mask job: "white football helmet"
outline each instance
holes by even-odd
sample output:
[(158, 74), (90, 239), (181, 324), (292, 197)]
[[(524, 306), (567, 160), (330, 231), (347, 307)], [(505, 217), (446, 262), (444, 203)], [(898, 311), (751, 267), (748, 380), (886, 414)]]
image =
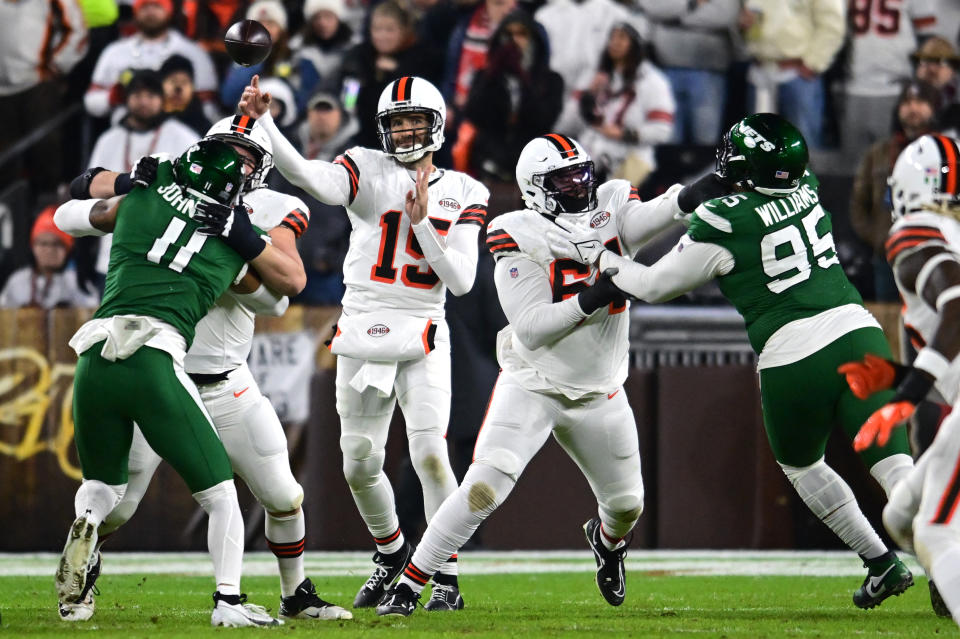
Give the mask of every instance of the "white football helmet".
[(584, 148), (575, 139), (556, 133), (551, 133), (532, 140), (526, 144), (521, 153), (516, 166), (516, 179), (524, 201), (529, 208), (549, 216), (565, 215), (578, 218), (598, 208), (597, 191), (597, 181), (592, 160)]
[(901, 152), (887, 181), (892, 208), (892, 216), (895, 220), (909, 213), (924, 210), (944, 210), (948, 207), (960, 206), (960, 175), (957, 170), (960, 157), (957, 143), (953, 138), (942, 135), (924, 135), (911, 143)]
[(262, 127), (258, 126), (256, 120), (248, 116), (237, 115), (222, 119), (214, 124), (207, 132), (205, 137), (217, 139), (240, 146), (249, 151), (256, 160), (256, 165), (251, 173), (246, 176), (241, 192), (248, 192), (263, 186), (267, 175), (274, 165), (271, 140)]
[[(425, 79), (414, 76), (404, 76), (390, 83), (382, 92), (378, 104), (378, 112), (376, 117), (378, 132), (383, 151), (403, 163), (410, 163), (419, 159), (428, 152), (439, 150), (443, 144), (446, 112), (444, 99), (436, 87)], [(425, 143), (397, 148), (394, 144), (390, 122), (391, 116), (402, 113), (424, 113), (429, 121)]]

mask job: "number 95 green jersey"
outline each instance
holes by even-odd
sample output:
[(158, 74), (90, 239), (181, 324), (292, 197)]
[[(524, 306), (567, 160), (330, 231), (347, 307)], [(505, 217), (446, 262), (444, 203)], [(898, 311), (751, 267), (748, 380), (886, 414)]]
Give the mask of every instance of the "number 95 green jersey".
[(830, 214), (820, 205), (817, 178), (807, 171), (795, 192), (783, 197), (774, 197), (751, 191), (714, 199), (700, 206), (692, 217), (688, 233), (694, 241), (721, 245), (733, 254), (736, 267), (717, 279), (721, 291), (743, 316), (752, 347), (759, 354), (770, 336), (786, 323), (816, 315), (824, 311), (847, 304), (862, 304), (862, 298), (847, 278), (840, 265), (833, 240)]
[(174, 180), (172, 162), (160, 161), (156, 180), (147, 188), (136, 188), (123, 199), (118, 210), (103, 300), (94, 317), (105, 318), (117, 315), (146, 315), (168, 322), (186, 339), (188, 347), (192, 343), (196, 324), (235, 279), (244, 263), (239, 255), (219, 240), (199, 233), (199, 224), (192, 219), (197, 199), (186, 194)]

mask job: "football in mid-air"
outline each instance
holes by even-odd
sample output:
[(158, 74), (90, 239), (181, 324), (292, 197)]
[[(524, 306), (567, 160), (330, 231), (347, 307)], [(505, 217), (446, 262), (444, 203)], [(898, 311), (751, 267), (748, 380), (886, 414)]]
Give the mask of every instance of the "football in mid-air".
[(264, 25), (255, 20), (246, 19), (237, 22), (230, 26), (225, 35), (224, 40), (227, 52), (234, 61), (242, 66), (251, 66), (262, 62), (269, 54), (272, 44), (270, 34)]

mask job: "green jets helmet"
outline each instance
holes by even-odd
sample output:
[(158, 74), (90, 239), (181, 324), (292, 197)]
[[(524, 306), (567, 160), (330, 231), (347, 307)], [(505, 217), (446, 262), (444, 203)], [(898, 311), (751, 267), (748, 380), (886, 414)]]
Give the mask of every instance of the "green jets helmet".
[(768, 195), (778, 196), (793, 192), (798, 186), (808, 164), (809, 152), (803, 136), (797, 128), (779, 115), (768, 113), (761, 113), (748, 116), (732, 126), (726, 134), (717, 150), (717, 173), (727, 180)]
[(204, 198), (210, 198), (222, 204), (230, 204), (239, 192), (244, 179), (242, 162), (237, 152), (226, 142), (215, 139), (203, 139), (187, 149), (175, 162), (173, 168), (176, 182), (187, 191)]

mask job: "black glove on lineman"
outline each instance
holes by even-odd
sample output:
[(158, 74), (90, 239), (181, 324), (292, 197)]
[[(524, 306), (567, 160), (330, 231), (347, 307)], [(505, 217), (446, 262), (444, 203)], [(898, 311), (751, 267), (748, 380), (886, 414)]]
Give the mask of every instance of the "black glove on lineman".
[(264, 250), (266, 243), (253, 227), (250, 221), (250, 217), (245, 206), (241, 203), (233, 207), (209, 201), (200, 201), (197, 206), (194, 220), (202, 224), (198, 230), (202, 234), (210, 236), (218, 236), (247, 262), (252, 261)]
[(731, 193), (731, 186), (715, 173), (709, 173), (683, 188), (678, 195), (677, 201), (681, 210), (686, 213), (691, 213), (702, 203)]
[(135, 186), (148, 187), (153, 183), (157, 176), (159, 162), (158, 158), (150, 156), (146, 156), (137, 161), (130, 173), (118, 173), (114, 183), (114, 191), (116, 195), (123, 195), (130, 192)]
[(582, 311), (589, 315), (611, 303), (624, 303), (626, 298), (624, 294), (613, 282), (611, 278), (619, 272), (617, 268), (608, 268), (599, 277), (595, 283), (579, 293), (577, 298)]

